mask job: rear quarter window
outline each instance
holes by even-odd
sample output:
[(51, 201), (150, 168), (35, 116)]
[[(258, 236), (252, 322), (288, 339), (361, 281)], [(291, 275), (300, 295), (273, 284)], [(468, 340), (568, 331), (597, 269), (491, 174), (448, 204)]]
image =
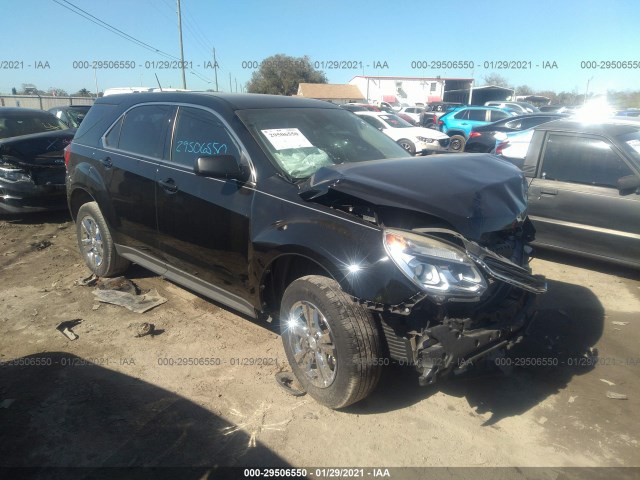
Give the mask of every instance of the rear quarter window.
[(118, 145), (118, 149), (154, 158), (165, 158), (165, 144), (168, 126), (174, 112), (174, 107), (167, 105), (142, 105), (129, 110), (125, 115), (120, 134)]

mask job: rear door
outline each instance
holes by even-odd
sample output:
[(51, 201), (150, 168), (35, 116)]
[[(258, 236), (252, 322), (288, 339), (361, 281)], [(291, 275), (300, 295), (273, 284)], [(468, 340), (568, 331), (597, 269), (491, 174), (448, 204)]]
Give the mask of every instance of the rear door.
[(114, 241), (122, 247), (133, 251), (127, 252), (140, 256), (157, 258), (161, 256), (158, 248), (156, 211), (155, 206), (155, 185), (158, 163), (164, 160), (167, 154), (166, 146), (175, 113), (175, 106), (156, 104), (147, 104), (134, 107), (124, 114), (112, 127), (103, 138), (104, 150), (98, 152), (99, 156), (97, 165), (101, 168), (113, 210), (109, 216), (112, 220), (114, 233)]
[(536, 227), (536, 239), (539, 243), (598, 256), (638, 263), (640, 256), (640, 197), (636, 194), (621, 194), (616, 187), (618, 179), (634, 173), (620, 152), (604, 137), (554, 132), (547, 132), (544, 138), (541, 159), (536, 176), (531, 183), (529, 193), (529, 214)]
[(159, 166), (156, 188), (159, 242), (168, 266), (167, 275), (179, 275), (193, 289), (248, 313), (248, 298), (249, 214), (254, 193), (253, 189), (238, 181), (204, 177), (194, 174), (194, 166), (198, 157), (230, 154), (240, 161), (242, 152), (239, 142), (221, 118), (211, 110), (190, 106), (179, 106), (171, 146), (170, 161)]

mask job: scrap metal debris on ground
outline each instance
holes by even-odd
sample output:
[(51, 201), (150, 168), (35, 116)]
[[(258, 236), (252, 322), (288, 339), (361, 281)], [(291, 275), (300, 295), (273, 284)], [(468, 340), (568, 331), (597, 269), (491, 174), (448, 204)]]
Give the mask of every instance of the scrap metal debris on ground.
[(65, 321), (59, 324), (56, 328), (59, 331), (64, 335), (70, 340), (75, 340), (80, 337), (76, 334), (71, 329), (78, 325), (83, 321), (80, 319), (75, 319), (73, 320)]
[(278, 372), (275, 377), (277, 384), (282, 388), (288, 393), (294, 396), (302, 396), (307, 393), (301, 385), (297, 381), (292, 372)]
[(96, 286), (96, 290), (92, 292), (100, 302), (122, 306), (136, 313), (144, 313), (153, 308), (166, 302), (167, 299), (159, 295), (155, 289), (149, 291), (142, 294), (132, 281), (122, 276), (114, 278), (99, 278), (94, 275), (77, 280), (76, 283), (82, 286)]
[(606, 396), (611, 399), (626, 400), (628, 399), (628, 396), (626, 394), (622, 394), (610, 391), (607, 391)]
[(152, 337), (155, 333), (155, 325), (147, 322), (136, 324), (131, 324), (130, 327), (134, 327), (136, 331), (136, 337), (142, 337), (148, 335), (152, 335)]
[(36, 250), (43, 250), (51, 246), (52, 244), (53, 243), (48, 240), (41, 240), (43, 241), (32, 243), (30, 246)]

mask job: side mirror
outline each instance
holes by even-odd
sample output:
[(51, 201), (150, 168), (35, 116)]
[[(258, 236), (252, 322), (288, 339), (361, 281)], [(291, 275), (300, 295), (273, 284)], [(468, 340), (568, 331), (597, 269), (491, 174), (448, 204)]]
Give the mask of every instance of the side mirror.
[(617, 187), (620, 192), (625, 192), (629, 193), (634, 190), (640, 189), (640, 177), (633, 175), (630, 175), (619, 178), (617, 182)]
[(238, 179), (243, 180), (246, 176), (244, 171), (236, 159), (234, 155), (218, 155), (214, 156), (204, 156), (197, 159), (194, 166), (194, 171), (197, 175), (206, 177), (232, 179)]

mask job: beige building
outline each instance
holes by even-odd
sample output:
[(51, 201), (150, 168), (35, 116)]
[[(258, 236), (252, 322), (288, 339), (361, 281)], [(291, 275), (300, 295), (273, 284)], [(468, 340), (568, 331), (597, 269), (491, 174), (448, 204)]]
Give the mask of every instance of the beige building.
[(360, 89), (356, 85), (340, 84), (326, 84), (300, 83), (297, 95), (302, 97), (323, 100), (338, 104), (357, 102), (364, 102), (365, 98)]

